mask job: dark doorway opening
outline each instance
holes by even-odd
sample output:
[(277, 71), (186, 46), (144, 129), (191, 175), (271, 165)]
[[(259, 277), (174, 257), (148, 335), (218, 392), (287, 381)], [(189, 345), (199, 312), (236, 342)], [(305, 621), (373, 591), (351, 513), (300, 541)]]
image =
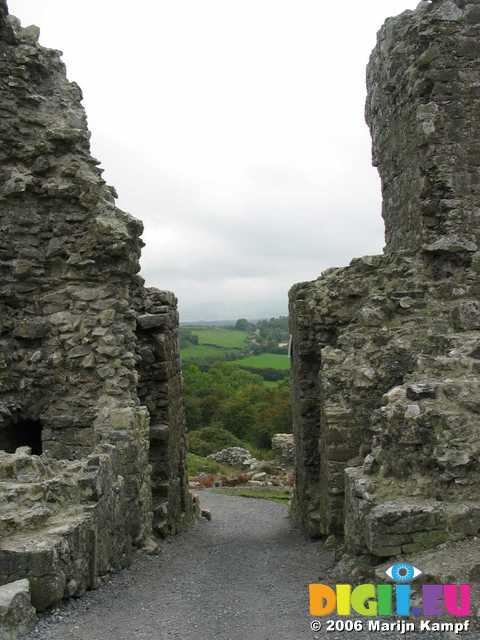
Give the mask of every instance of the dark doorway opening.
[(0, 449), (9, 453), (15, 453), (17, 448), (26, 446), (31, 448), (33, 454), (37, 455), (41, 455), (43, 450), (42, 443), (42, 426), (40, 420), (28, 419), (17, 419), (16, 421), (0, 426)]

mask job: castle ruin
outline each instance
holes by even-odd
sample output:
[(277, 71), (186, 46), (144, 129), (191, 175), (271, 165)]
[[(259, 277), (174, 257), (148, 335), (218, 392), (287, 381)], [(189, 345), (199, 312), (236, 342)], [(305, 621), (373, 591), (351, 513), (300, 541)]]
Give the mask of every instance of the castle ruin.
[(316, 281), (295, 285), (290, 294), (290, 312), (293, 341), (293, 381), (294, 427), (297, 443), (296, 516), (311, 536), (344, 536), (347, 551), (378, 559), (413, 553), (480, 533), (480, 137), (480, 1), (439, 0), (420, 3), (417, 9), (387, 20), (380, 33), (367, 70), (368, 97), (365, 114), (373, 137), (373, 162), (381, 174), (386, 241), (385, 254), (354, 259), (347, 268), (328, 269)]
[[(115, 191), (104, 182), (98, 161), (90, 156), (89, 135), (79, 87), (67, 80), (60, 52), (39, 46), (37, 27), (22, 28), (0, 0), (0, 271), (0, 625), (3, 598), (17, 589), (30, 595), (38, 612), (98, 585), (103, 576), (130, 563), (135, 548), (152, 548), (154, 537), (172, 534), (193, 522), (198, 509), (188, 490), (182, 383), (177, 334), (178, 316), (174, 294), (147, 288), (139, 275), (142, 223), (115, 207)], [(368, 67), (367, 119), (373, 137), (373, 157), (382, 180), (386, 246), (383, 255), (355, 259), (348, 267), (328, 270), (316, 281), (295, 285), (289, 294), (292, 343), (292, 387), (297, 473), (293, 512), (310, 537), (341, 537), (351, 555), (366, 555), (378, 563), (393, 556), (415, 553), (476, 536), (480, 531), (480, 245), (480, 0), (436, 0), (386, 21)]]
[(115, 207), (115, 191), (104, 182), (98, 162), (90, 155), (89, 134), (79, 86), (68, 81), (60, 52), (39, 46), (37, 27), (22, 28), (3, 0), (0, 4), (0, 140), (0, 451), (0, 586), (29, 578), (33, 606), (39, 611), (95, 586), (103, 575), (128, 565), (136, 548), (153, 547), (153, 535), (166, 536), (190, 524), (194, 517), (194, 505), (188, 489), (185, 465), (185, 434), (180, 363), (177, 335), (178, 316), (174, 294), (146, 288), (139, 274), (142, 223)]

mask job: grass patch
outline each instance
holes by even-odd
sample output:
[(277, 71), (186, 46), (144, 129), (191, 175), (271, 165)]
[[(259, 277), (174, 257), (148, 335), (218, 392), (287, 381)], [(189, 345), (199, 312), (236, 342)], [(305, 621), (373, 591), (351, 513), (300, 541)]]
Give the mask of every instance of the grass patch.
[(211, 345), (228, 349), (241, 349), (245, 346), (247, 338), (247, 332), (232, 329), (220, 328), (197, 328), (191, 330), (192, 334), (198, 336), (200, 345)]
[(289, 355), (264, 353), (254, 356), (250, 356), (236, 360), (230, 361), (229, 364), (251, 369), (267, 369), (288, 370), (290, 367), (290, 360), (288, 356)]
[(238, 496), (248, 498), (263, 499), (270, 500), (284, 504), (288, 504), (290, 497), (290, 490), (283, 488), (276, 488), (268, 487), (264, 488), (260, 487), (227, 487), (225, 488), (211, 489), (216, 493), (232, 496)]
[(277, 380), (265, 380), (264, 378), (263, 384), (267, 387), (271, 389), (273, 389), (277, 388), (280, 384), (284, 382), (286, 378), (282, 377)]
[(209, 361), (213, 362), (222, 361), (228, 356), (240, 356), (241, 352), (238, 350), (228, 350), (222, 347), (202, 344), (197, 345), (192, 345), (181, 350), (181, 355), (183, 360), (192, 362), (201, 361)]
[(235, 468), (230, 466), (221, 464), (215, 461), (192, 453), (187, 453), (187, 468), (190, 476), (196, 476), (202, 473), (213, 474), (230, 475), (238, 472)]
[(275, 453), (270, 449), (261, 449), (247, 443), (246, 443), (245, 447), (246, 447), (253, 457), (260, 461), (270, 461), (275, 459)]

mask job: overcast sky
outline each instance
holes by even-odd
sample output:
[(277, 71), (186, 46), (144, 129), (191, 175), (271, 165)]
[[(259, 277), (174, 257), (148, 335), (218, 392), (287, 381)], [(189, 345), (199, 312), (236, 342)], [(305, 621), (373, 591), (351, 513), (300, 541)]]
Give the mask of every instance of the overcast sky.
[(383, 226), (380, 214), (380, 186), (376, 171), (371, 167), (370, 138), (364, 121), (365, 67), (378, 30), (385, 18), (416, 7), (418, 0), (342, 0), (135, 0), (9, 0), (10, 11), (21, 18), (23, 26), (34, 23), (41, 27), (41, 44), (63, 50), (69, 78), (82, 86), (92, 137), (92, 153), (103, 162), (106, 179), (119, 191), (118, 205), (143, 220), (145, 227), (142, 269), (148, 285), (174, 290), (180, 300), (182, 321), (264, 317), (287, 312), (287, 290), (297, 281), (314, 279), (327, 267), (347, 264), (353, 256), (382, 252)]

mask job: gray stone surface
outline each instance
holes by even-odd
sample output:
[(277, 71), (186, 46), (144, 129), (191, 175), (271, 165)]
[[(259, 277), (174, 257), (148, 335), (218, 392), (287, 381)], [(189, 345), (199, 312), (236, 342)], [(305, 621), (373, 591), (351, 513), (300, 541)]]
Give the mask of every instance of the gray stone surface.
[(250, 469), (257, 461), (246, 448), (239, 447), (229, 447), (209, 455), (207, 457), (217, 462), (246, 469)]
[(16, 640), (33, 629), (36, 623), (37, 617), (34, 609), (31, 603), (29, 580), (20, 580), (0, 587), (0, 640)]
[(285, 433), (277, 433), (272, 438), (272, 450), (281, 462), (292, 467), (295, 462), (295, 443), (293, 434)]
[(137, 547), (153, 548), (152, 536), (175, 533), (193, 521), (195, 510), (188, 488), (185, 465), (185, 428), (177, 331), (178, 323), (177, 302), (174, 294), (146, 288), (139, 274), (142, 223), (115, 206), (116, 191), (104, 182), (99, 164), (90, 154), (89, 135), (80, 87), (68, 81), (60, 52), (39, 46), (37, 27), (23, 27), (2, 2), (0, 6), (0, 141), (0, 585), (29, 577), (34, 607), (39, 611), (97, 586), (100, 578), (129, 564)]
[(297, 463), (297, 484), (293, 512), (312, 536), (344, 535), (348, 552), (379, 558), (416, 552), (476, 535), (480, 529), (477, 506), (480, 493), (479, 403), (480, 290), (478, 285), (480, 222), (480, 15), (477, 3), (441, 0), (388, 19), (380, 32), (367, 71), (368, 95), (366, 113), (373, 140), (373, 156), (382, 180), (386, 244), (384, 255), (354, 259), (347, 268), (330, 269), (314, 282), (297, 284), (290, 292), (290, 313), (293, 342), (292, 380)]

